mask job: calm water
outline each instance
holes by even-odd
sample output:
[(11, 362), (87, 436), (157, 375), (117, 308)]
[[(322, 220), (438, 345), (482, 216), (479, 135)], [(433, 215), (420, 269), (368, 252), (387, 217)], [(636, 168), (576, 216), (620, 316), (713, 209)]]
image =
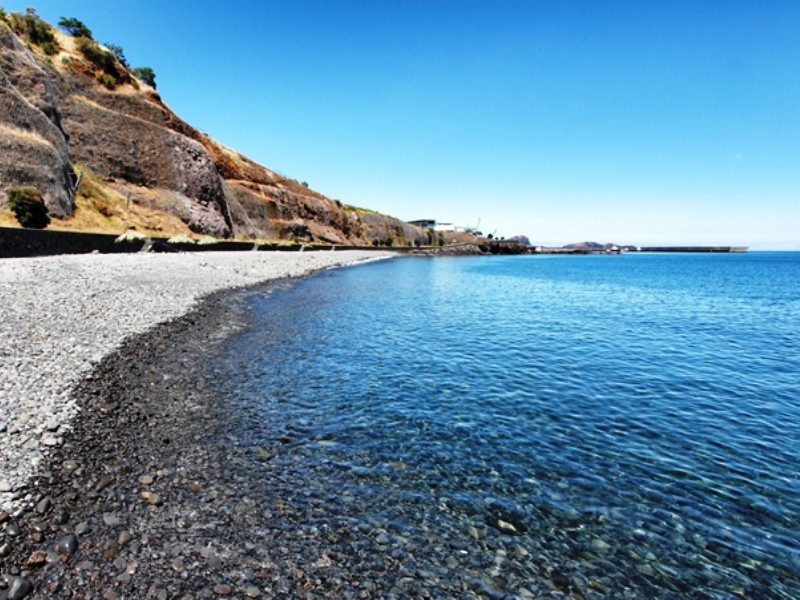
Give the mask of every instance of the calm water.
[[(252, 450), (254, 475), (263, 479), (272, 510), (267, 516), (299, 531), (348, 530), (364, 536), (399, 564), (381, 577), (403, 577), (402, 563), (413, 560), (418, 570), (408, 576), (428, 580), (441, 597), (524, 597), (577, 594), (588, 597), (800, 598), (800, 253), (751, 253), (744, 255), (658, 255), (401, 259), (334, 271), (249, 299), (252, 326), (230, 342), (221, 363), (225, 375), (219, 385), (241, 417), (240, 445)], [(345, 547), (316, 539), (314, 553), (358, 564), (358, 543)]]

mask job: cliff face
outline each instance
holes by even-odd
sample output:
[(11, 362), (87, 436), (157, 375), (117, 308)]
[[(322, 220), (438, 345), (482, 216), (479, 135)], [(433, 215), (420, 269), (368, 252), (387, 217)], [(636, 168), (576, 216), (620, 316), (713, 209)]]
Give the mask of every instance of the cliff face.
[[(146, 223), (136, 221), (137, 207), (145, 208), (153, 214), (176, 215), (193, 232), (246, 239), (288, 239), (346, 244), (367, 244), (391, 241), (399, 245), (430, 243), (429, 232), (391, 217), (348, 207), (252, 161), (202, 133), (175, 115), (162, 101), (155, 89), (136, 79), (117, 59), (101, 64), (81, 49), (86, 40), (71, 37), (51, 28), (58, 51), (48, 56), (7, 18), (0, 21), (0, 207), (5, 208), (7, 188), (29, 184), (43, 193), (50, 214), (69, 220), (75, 209), (76, 186), (82, 174), (91, 173), (93, 184), (124, 199), (125, 212), (107, 212), (106, 217), (123, 227), (147, 228)], [(105, 77), (113, 72), (113, 82)]]
[(60, 96), (53, 79), (45, 70), (31, 51), (6, 27), (0, 23), (0, 203), (5, 203), (5, 191), (13, 185), (26, 185), (35, 187), (44, 195), (48, 210), (52, 215), (65, 216), (71, 214), (73, 207), (74, 184), (69, 150), (59, 107)]

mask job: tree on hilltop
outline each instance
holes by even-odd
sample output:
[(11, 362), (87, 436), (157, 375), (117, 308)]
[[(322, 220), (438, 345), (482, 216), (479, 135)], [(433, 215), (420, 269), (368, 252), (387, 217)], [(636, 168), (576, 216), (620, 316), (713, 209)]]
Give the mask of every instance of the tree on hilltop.
[(155, 78), (155, 74), (152, 68), (148, 67), (137, 67), (131, 70), (135, 76), (142, 81), (155, 89), (156, 87)]
[(109, 49), (116, 57), (119, 62), (126, 68), (129, 68), (129, 64), (124, 54), (122, 47), (118, 45), (110, 43), (104, 43), (105, 47)]
[(71, 18), (61, 17), (58, 23), (58, 25), (62, 30), (71, 35), (77, 37), (84, 37), (92, 40), (92, 34), (88, 27), (82, 22), (76, 18), (72, 17)]

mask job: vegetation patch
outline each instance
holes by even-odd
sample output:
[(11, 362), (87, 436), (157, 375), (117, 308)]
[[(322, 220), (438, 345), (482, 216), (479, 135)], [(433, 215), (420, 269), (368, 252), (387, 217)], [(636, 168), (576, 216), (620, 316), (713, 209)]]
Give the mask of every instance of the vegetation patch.
[(46, 55), (50, 56), (59, 53), (60, 47), (49, 24), (42, 20), (33, 8), (28, 8), (25, 13), (15, 13), (7, 14), (3, 13), (3, 19), (9, 24), (13, 31), (22, 37), (31, 46), (39, 47)]
[(137, 67), (132, 70), (133, 74), (140, 80), (150, 86), (156, 89), (155, 74), (152, 68), (148, 67)]
[(82, 37), (76, 38), (76, 45), (79, 51), (88, 61), (101, 70), (103, 74), (111, 76), (114, 80), (114, 86), (120, 78), (120, 73), (117, 67), (117, 59), (113, 53), (103, 49), (90, 38)]
[(25, 228), (42, 229), (46, 228), (50, 222), (50, 218), (43, 200), (42, 196), (39, 191), (31, 187), (12, 187), (7, 191), (8, 205), (10, 209), (21, 226)]
[(117, 86), (117, 80), (114, 76), (107, 73), (103, 73), (98, 76), (98, 79), (107, 89), (112, 90)]
[(86, 25), (76, 18), (72, 17), (69, 18), (65, 17), (61, 17), (58, 23), (59, 28), (60, 28), (67, 33), (75, 37), (80, 37), (92, 40), (92, 33)]
[(376, 211), (348, 204), (341, 203), (339, 200), (337, 203), (342, 208), (347, 211), (354, 212), (368, 213), (376, 215), (381, 214)]

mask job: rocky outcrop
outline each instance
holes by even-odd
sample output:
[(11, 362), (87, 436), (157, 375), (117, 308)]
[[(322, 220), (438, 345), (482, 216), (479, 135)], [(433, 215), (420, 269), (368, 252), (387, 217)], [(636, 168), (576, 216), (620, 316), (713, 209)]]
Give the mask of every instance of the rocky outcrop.
[(20, 185), (31, 186), (41, 191), (50, 214), (67, 217), (73, 210), (74, 186), (72, 166), (65, 133), (62, 127), (57, 91), (50, 76), (28, 48), (6, 27), (0, 24), (0, 124), (0, 207), (5, 205), (7, 188)]
[(77, 173), (87, 168), (98, 181), (135, 205), (178, 216), (193, 232), (246, 239), (288, 239), (352, 245), (425, 245), (441, 241), (431, 232), (388, 216), (349, 207), (261, 165), (228, 148), (180, 119), (162, 100), (156, 90), (135, 79), (120, 62), (113, 63), (114, 85), (102, 85), (104, 73), (77, 48), (87, 43), (57, 32), (60, 52), (48, 58), (38, 46), (25, 42), (0, 20), (0, 173), (0, 209), (4, 208), (5, 190), (14, 185), (30, 185), (42, 192), (52, 215), (67, 217), (73, 212)]

